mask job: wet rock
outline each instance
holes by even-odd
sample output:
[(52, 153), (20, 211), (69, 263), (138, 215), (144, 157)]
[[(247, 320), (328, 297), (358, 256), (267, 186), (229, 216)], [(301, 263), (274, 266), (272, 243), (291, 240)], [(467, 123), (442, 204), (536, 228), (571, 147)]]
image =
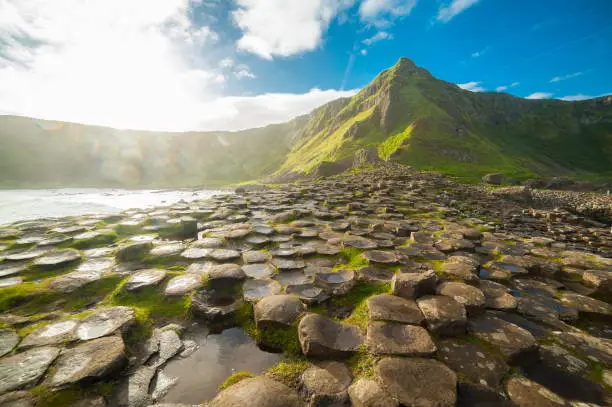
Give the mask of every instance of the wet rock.
[(124, 329), (133, 323), (135, 319), (135, 314), (134, 310), (128, 307), (120, 306), (115, 307), (103, 308), (98, 310), (92, 314), (82, 319), (77, 329), (77, 337), (81, 340), (85, 341), (102, 337), (111, 334), (120, 329)]
[(306, 310), (306, 306), (298, 299), (290, 295), (273, 295), (265, 298), (255, 304), (254, 309), (254, 316), (257, 327), (261, 329), (269, 327), (291, 327)]
[(559, 343), (564, 347), (580, 355), (584, 355), (588, 359), (598, 363), (602, 363), (608, 365), (612, 365), (612, 340), (595, 337), (587, 334), (575, 332), (553, 332), (554, 335)]
[(467, 314), (464, 306), (451, 298), (443, 296), (426, 296), (417, 300), (418, 305), (426, 320), (428, 330), (437, 335), (449, 336), (465, 334), (467, 319)]
[(506, 391), (511, 401), (519, 407), (552, 407), (569, 406), (569, 404), (562, 398), (545, 387), (522, 376), (518, 376), (510, 379), (506, 384)]
[(232, 320), (243, 304), (243, 300), (234, 295), (220, 291), (220, 290), (204, 288), (193, 293), (191, 297), (191, 308), (194, 315), (205, 319), (214, 324), (227, 322)]
[(261, 264), (258, 263), (254, 264), (247, 264), (242, 266), (242, 269), (247, 276), (253, 278), (267, 278), (272, 276), (275, 271), (273, 267), (267, 264)]
[(243, 292), (244, 300), (248, 302), (254, 302), (264, 298), (278, 294), (282, 291), (282, 286), (277, 281), (269, 279), (257, 279), (253, 280), (248, 280), (244, 282), (243, 287)]
[(20, 339), (19, 335), (14, 331), (10, 329), (0, 329), (0, 357), (12, 351), (15, 347), (19, 343)]
[(53, 345), (58, 345), (66, 342), (70, 342), (76, 340), (76, 330), (79, 322), (75, 320), (67, 320), (53, 323), (44, 326), (34, 331), (25, 337), (18, 347), (23, 348), (36, 346)]
[(456, 374), (442, 363), (434, 360), (415, 358), (394, 358), (386, 357), (377, 362), (374, 366), (374, 374), (385, 390), (398, 400), (401, 405), (414, 406), (429, 406), (450, 407), (455, 405), (457, 394), (456, 390), (457, 384)]
[(333, 295), (345, 295), (355, 286), (355, 272), (352, 270), (342, 270), (342, 271), (327, 273), (320, 273), (315, 276), (314, 283)]
[(509, 293), (510, 290), (504, 285), (491, 281), (481, 279), (479, 287), (485, 296), (485, 307), (487, 308), (501, 310), (512, 310), (516, 308), (518, 303), (517, 299)]
[(485, 305), (485, 296), (481, 290), (473, 286), (458, 282), (444, 282), (439, 284), (436, 290), (437, 294), (449, 297), (464, 305), (468, 314), (471, 315), (475, 315), (483, 312)]
[(154, 334), (159, 340), (159, 351), (147, 365), (158, 368), (164, 364), (173, 357), (180, 352), (183, 346), (182, 342), (176, 331), (169, 329), (161, 329)]
[(71, 249), (67, 249), (65, 250), (59, 250), (35, 259), (33, 263), (37, 267), (45, 269), (55, 269), (67, 266), (76, 262), (82, 258), (80, 254), (77, 250)]
[(308, 304), (315, 304), (320, 303), (326, 300), (330, 297), (323, 289), (316, 286), (312, 284), (307, 283), (305, 284), (299, 284), (287, 286), (286, 293), (293, 295)]
[(612, 305), (583, 295), (572, 293), (566, 293), (561, 296), (561, 302), (566, 305), (577, 310), (582, 314), (606, 317), (612, 317)]
[(127, 244), (119, 248), (115, 254), (118, 261), (122, 262), (126, 262), (139, 260), (145, 257), (147, 253), (151, 250), (153, 246), (150, 241), (135, 241)]
[(305, 261), (299, 260), (293, 260), (281, 258), (273, 258), (272, 263), (277, 269), (282, 270), (291, 270), (302, 269), (306, 267)]
[(368, 324), (367, 331), (366, 343), (370, 352), (379, 355), (389, 355), (418, 356), (427, 357), (432, 355), (436, 352), (436, 347), (427, 331), (423, 328), (419, 326), (373, 321)]
[(298, 329), (299, 338), (303, 353), (308, 357), (328, 359), (347, 357), (358, 351), (363, 342), (363, 337), (359, 328), (355, 326), (346, 324), (338, 323), (317, 314), (307, 314), (300, 322)]
[(235, 250), (227, 249), (215, 249), (210, 255), (211, 258), (218, 261), (229, 261), (235, 259), (237, 259), (241, 257), (239, 252)]
[(437, 281), (437, 277), (434, 271), (426, 271), (428, 272), (406, 273), (396, 273), (392, 280), (392, 291), (394, 295), (409, 299), (414, 299), (434, 293)]
[(324, 406), (345, 405), (348, 401), (349, 397), (347, 391), (352, 379), (349, 368), (343, 363), (332, 361), (326, 361), (317, 363), (305, 370), (300, 379), (300, 392), (302, 396), (307, 402), (309, 406)]
[(247, 406), (270, 407), (292, 407), (300, 405), (300, 401), (296, 392), (285, 385), (265, 377), (260, 376), (253, 378), (245, 379), (218, 394), (209, 404), (208, 407), (228, 407)]
[(369, 319), (375, 321), (388, 321), (419, 325), (424, 321), (424, 317), (420, 309), (415, 301), (392, 295), (385, 294), (381, 294), (367, 298), (367, 304), (369, 312)]
[(121, 384), (117, 392), (116, 401), (117, 407), (144, 407), (149, 405), (151, 399), (148, 393), (150, 384), (156, 371), (155, 367), (142, 366), (133, 374), (128, 377), (126, 381)]
[(494, 388), (499, 387), (504, 377), (509, 370), (509, 367), (502, 358), (493, 354), (482, 347), (475, 344), (454, 339), (448, 339), (437, 342), (438, 349), (437, 358), (458, 373), (470, 381), (476, 383)]
[(55, 359), (59, 355), (60, 349), (52, 347), (43, 347), (33, 349), (8, 357), (0, 359), (0, 395), (9, 391), (31, 386), (37, 383), (40, 378)]
[(469, 332), (479, 338), (490, 343), (498, 349), (503, 355), (509, 359), (511, 363), (520, 363), (524, 360), (532, 363), (536, 349), (536, 342), (533, 336), (526, 330), (504, 320), (487, 315), (474, 320), (470, 320), (468, 326)]
[(375, 267), (364, 267), (356, 270), (357, 276), (357, 280), (369, 284), (383, 284), (391, 282), (395, 274), (393, 271), (388, 269)]
[(348, 390), (351, 402), (354, 407), (397, 407), (398, 405), (397, 401), (392, 397), (374, 380), (362, 378), (353, 383)]
[(157, 269), (144, 269), (146, 270), (141, 270), (130, 276), (124, 286), (125, 289), (130, 292), (138, 290), (147, 287), (153, 286), (158, 284), (166, 277), (167, 273), (165, 270)]
[(182, 296), (187, 294), (192, 291), (201, 287), (203, 285), (201, 275), (192, 273), (176, 276), (169, 280), (166, 286), (165, 291), (165, 296)]
[(71, 383), (75, 383), (87, 378), (96, 378), (103, 377), (121, 368), (126, 359), (124, 342), (120, 336), (113, 336), (97, 339), (86, 342), (64, 351), (59, 357), (55, 365), (55, 369), (46, 382), (51, 386), (55, 387)]

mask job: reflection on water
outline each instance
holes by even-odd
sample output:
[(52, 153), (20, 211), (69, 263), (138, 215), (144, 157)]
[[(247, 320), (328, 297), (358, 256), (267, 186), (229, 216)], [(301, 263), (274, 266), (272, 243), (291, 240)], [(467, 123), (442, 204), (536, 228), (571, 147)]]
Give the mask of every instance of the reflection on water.
[(219, 334), (208, 335), (205, 327), (196, 324), (183, 335), (183, 339), (191, 339), (199, 345), (199, 349), (184, 359), (178, 358), (169, 362), (163, 371), (166, 376), (179, 378), (178, 382), (162, 400), (167, 403), (199, 404), (211, 399), (216, 395), (218, 386), (223, 383), (226, 378), (235, 373), (244, 370), (254, 374), (259, 374), (279, 361), (281, 356), (260, 350), (243, 329), (239, 328), (228, 329)]

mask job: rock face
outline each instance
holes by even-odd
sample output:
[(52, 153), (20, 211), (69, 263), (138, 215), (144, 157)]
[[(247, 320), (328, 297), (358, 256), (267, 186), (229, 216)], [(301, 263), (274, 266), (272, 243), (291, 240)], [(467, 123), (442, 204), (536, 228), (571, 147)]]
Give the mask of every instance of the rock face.
[(12, 390), (35, 385), (45, 372), (49, 366), (56, 358), (59, 355), (60, 349), (53, 347), (43, 347), (34, 349), (8, 357), (0, 359), (0, 395)]
[(135, 320), (135, 311), (128, 307), (118, 306), (119, 307), (103, 308), (90, 315), (82, 320), (77, 329), (77, 337), (81, 340), (88, 340), (98, 338), (109, 335), (118, 330), (130, 325)]
[(433, 355), (436, 351), (436, 347), (429, 334), (424, 328), (417, 326), (401, 324), (381, 322), (370, 322), (367, 328), (367, 336), (366, 343), (370, 352), (379, 355), (387, 355), (420, 356), (425, 357)]
[(54, 345), (72, 341), (76, 339), (76, 330), (79, 323), (75, 320), (67, 320), (50, 324), (34, 331), (25, 337), (18, 347), (23, 348), (35, 346)]
[(368, 297), (367, 302), (370, 320), (379, 321), (390, 321), (410, 324), (419, 325), (424, 321), (424, 317), (415, 301), (392, 295), (384, 294)]
[(8, 329), (0, 329), (0, 357), (1, 357), (10, 352), (19, 343), (20, 339), (19, 335), (15, 331)]
[(454, 406), (457, 398), (457, 379), (455, 373), (443, 364), (434, 360), (414, 358), (407, 359), (401, 358), (383, 358), (374, 365), (374, 372), (376, 377), (382, 385), (392, 396), (396, 397), (400, 404), (410, 406), (429, 406), (450, 407)]
[(288, 387), (276, 381), (263, 377), (256, 377), (243, 380), (221, 392), (209, 403), (208, 407), (232, 407), (247, 406), (270, 407), (292, 407), (300, 405), (300, 401), (296, 392)]
[(443, 296), (427, 296), (417, 300), (417, 304), (425, 317), (428, 330), (435, 334), (448, 336), (459, 335), (465, 333), (467, 322), (467, 314), (464, 306), (449, 297)]
[(303, 353), (308, 357), (317, 358), (342, 358), (347, 357), (358, 351), (363, 342), (363, 337), (361, 332), (358, 327), (346, 324), (337, 323), (329, 319), (316, 314), (307, 314), (300, 322), (298, 329), (299, 339)]
[(348, 390), (351, 402), (354, 407), (398, 407), (398, 402), (394, 399), (385, 391), (381, 387), (376, 381), (368, 379), (359, 379), (350, 386)]
[(437, 280), (437, 277), (433, 271), (427, 271), (429, 272), (417, 273), (397, 273), (392, 280), (392, 288), (393, 294), (408, 299), (415, 299), (425, 295), (432, 294), (434, 293)]
[(326, 361), (317, 363), (313, 366), (305, 370), (300, 379), (300, 392), (309, 405), (314, 406), (322, 406), (345, 405), (349, 398), (347, 390), (352, 380), (350, 371), (346, 365), (342, 363), (333, 361)]
[(125, 352), (125, 347), (122, 339), (118, 336), (113, 336), (99, 339), (86, 342), (64, 351), (55, 364), (55, 370), (48, 380), (49, 385), (55, 387), (71, 383), (75, 383), (86, 378), (99, 377), (105, 376), (121, 368), (126, 359)]
[(518, 362), (523, 358), (529, 359), (536, 350), (536, 342), (533, 336), (526, 330), (504, 320), (490, 316), (484, 316), (474, 320), (470, 320), (469, 325), (469, 332), (481, 339), (490, 343), (501, 351), (500, 352), (514, 362)]
[(223, 323), (233, 319), (243, 304), (242, 299), (230, 293), (227, 293), (220, 290), (205, 288), (194, 292), (191, 297), (191, 309), (195, 316), (203, 318), (213, 323)]
[(300, 315), (306, 311), (306, 306), (298, 299), (289, 295), (274, 295), (265, 298), (255, 304), (254, 309), (254, 315), (256, 324), (258, 328), (275, 327), (289, 327), (295, 323)]

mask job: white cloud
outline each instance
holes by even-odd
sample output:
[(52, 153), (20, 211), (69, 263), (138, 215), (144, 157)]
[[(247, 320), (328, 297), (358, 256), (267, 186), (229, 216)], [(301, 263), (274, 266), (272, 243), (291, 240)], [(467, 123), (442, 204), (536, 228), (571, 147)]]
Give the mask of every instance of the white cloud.
[(365, 49), (363, 49), (360, 51), (361, 55), (366, 56), (367, 54), (367, 50)]
[(592, 96), (588, 96), (583, 94), (577, 94), (575, 95), (570, 95), (563, 97), (559, 98), (560, 100), (569, 101), (580, 101), (594, 98)]
[(222, 59), (219, 63), (219, 67), (223, 69), (231, 68), (235, 63), (233, 59), (229, 58), (224, 58), (226, 59)]
[(551, 98), (553, 94), (552, 93), (542, 92), (535, 92), (526, 97), (526, 99), (547, 99)]
[(473, 81), (461, 84), (457, 84), (458, 87), (462, 89), (474, 92), (482, 92), (486, 90), (481, 85), (480, 87), (481, 82)]
[(479, 2), (479, 0), (452, 0), (450, 4), (441, 6), (438, 13), (436, 18), (437, 20), (445, 23), (448, 22), (457, 15), (472, 6)]
[(222, 84), (226, 82), (226, 77), (222, 74), (218, 74), (214, 79), (216, 83)]
[(251, 72), (247, 66), (241, 65), (238, 70), (234, 72), (234, 76), (238, 79), (242, 79), (247, 78), (252, 79), (256, 78), (256, 75), (255, 75)]
[(380, 23), (385, 24), (388, 20), (409, 15), (417, 2), (416, 0), (365, 0), (360, 4), (359, 11), (360, 18), (364, 21), (370, 22), (376, 25)]
[(513, 88), (518, 86), (519, 84), (520, 86), (520, 82), (513, 82), (512, 84), (508, 85), (506, 85), (498, 86), (496, 89), (497, 92), (502, 92), (508, 90), (509, 88)]
[(479, 51), (472, 53), (471, 56), (473, 58), (477, 58), (482, 56), (486, 54), (490, 49), (490, 47), (488, 46), (483, 49)]
[(253, 53), (265, 59), (271, 59), (275, 56), (285, 57), (316, 49), (321, 43), (323, 34), (327, 29), (333, 18), (341, 11), (352, 6), (355, 0), (237, 0), (238, 9), (232, 13), (233, 18), (237, 25), (242, 31), (242, 36), (238, 41), (237, 45), (239, 49)]
[(378, 31), (376, 34), (371, 37), (368, 38), (363, 40), (362, 43), (369, 46), (379, 41), (389, 39), (393, 39), (393, 35), (385, 31)]
[(562, 76), (557, 76), (551, 79), (550, 82), (551, 83), (559, 82), (562, 81), (570, 79), (584, 75), (584, 72), (577, 72), (569, 74)]

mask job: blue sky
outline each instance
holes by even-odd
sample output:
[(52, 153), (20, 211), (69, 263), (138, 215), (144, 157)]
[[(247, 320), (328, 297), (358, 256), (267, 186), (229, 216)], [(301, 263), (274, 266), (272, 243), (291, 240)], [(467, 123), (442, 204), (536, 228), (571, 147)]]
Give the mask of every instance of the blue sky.
[(0, 0), (0, 113), (132, 128), (175, 130), (204, 129), (240, 129), (288, 120), (335, 98), (352, 95), (404, 55), (436, 76), (472, 91), (504, 91), (520, 97), (578, 100), (612, 93), (612, 20), (612, 1), (606, 0), (168, 0), (159, 3), (145, 0)]

